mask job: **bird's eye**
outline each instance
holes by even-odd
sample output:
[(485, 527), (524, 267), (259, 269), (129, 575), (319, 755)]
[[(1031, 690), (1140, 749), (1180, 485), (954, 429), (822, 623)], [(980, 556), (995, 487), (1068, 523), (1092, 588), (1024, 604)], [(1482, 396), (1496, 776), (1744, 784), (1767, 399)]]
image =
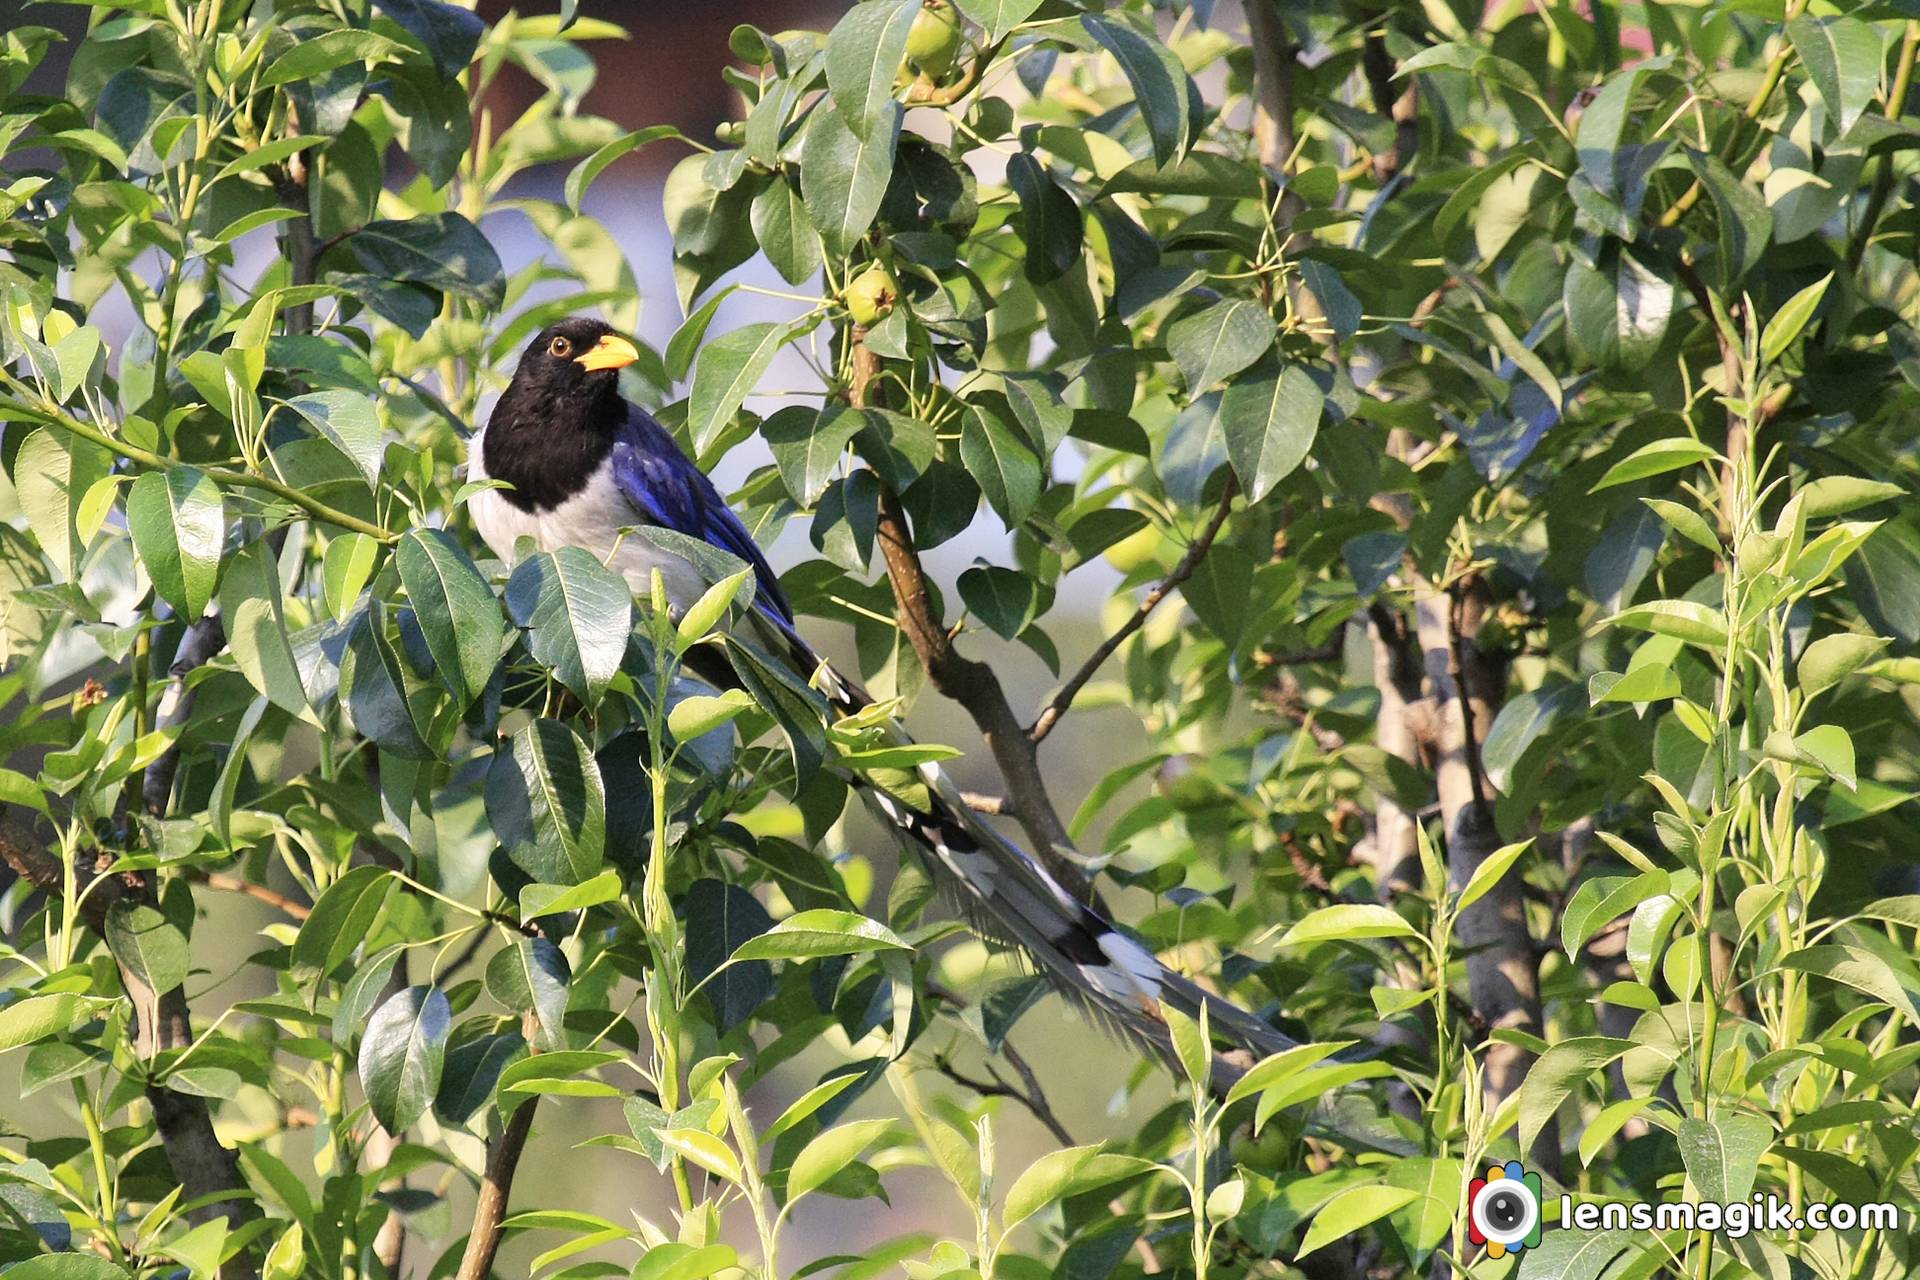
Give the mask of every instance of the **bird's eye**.
[(549, 344), (549, 351), (554, 357), (567, 358), (572, 354), (573, 348), (571, 341), (563, 336), (555, 336)]

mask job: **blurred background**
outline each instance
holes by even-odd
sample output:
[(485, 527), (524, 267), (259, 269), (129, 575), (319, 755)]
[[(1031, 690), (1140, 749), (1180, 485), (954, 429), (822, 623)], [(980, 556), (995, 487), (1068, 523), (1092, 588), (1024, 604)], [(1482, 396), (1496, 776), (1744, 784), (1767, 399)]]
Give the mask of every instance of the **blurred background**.
[[(634, 129), (666, 122), (705, 142), (720, 122), (741, 116), (741, 103), (719, 74), (731, 60), (727, 35), (740, 22), (770, 30), (830, 28), (847, 6), (815, 0), (738, 0), (726, 4), (673, 0), (582, 0), (581, 14), (625, 27), (630, 38), (592, 43), (598, 78), (579, 109)], [(567, 1207), (624, 1222), (635, 1211), (672, 1231), (671, 1188), (645, 1160), (606, 1148), (574, 1148), (594, 1135), (627, 1131), (620, 1109), (612, 1100), (575, 1099), (543, 1107), (518, 1182), (528, 1203)], [(1171, 1095), (1164, 1074), (1156, 1072), (1136, 1094), (1122, 1097), (1139, 1058), (1049, 998), (1023, 1020), (1013, 1039), (1034, 1067), (1061, 1123), (1079, 1143), (1138, 1128), (1139, 1119)], [(603, 222), (627, 254), (643, 298), (638, 336), (662, 349), (684, 319), (676, 299), (661, 195), (664, 178), (685, 148), (662, 142), (620, 158), (593, 185), (583, 209)], [(782, 1262), (789, 1271), (821, 1257), (852, 1254), (904, 1232), (965, 1236), (972, 1228), (944, 1180), (927, 1169), (888, 1174), (891, 1210), (815, 1197), (782, 1236)], [(1135, 758), (1144, 739), (1131, 712), (1088, 696), (1052, 736), (1043, 757), (1060, 811), (1070, 815), (1100, 776)], [(235, 1001), (259, 995), (252, 980), (225, 979), (261, 941), (255, 930), (282, 920), (270, 909), (239, 896), (201, 891), (195, 960), (206, 970), (190, 988), (201, 1027)], [(1049, 627), (1068, 671), (1099, 641), (1101, 609), (1119, 576), (1098, 559), (1065, 579)], [(430, 1171), (415, 1178), (416, 1190), (446, 1191), (434, 1200), (413, 1193), (407, 1271), (422, 1276), (444, 1247), (464, 1234), (472, 1193), (464, 1177), (436, 1184)], [(963, 786), (993, 793), (1000, 779), (965, 713), (929, 692), (911, 717), (915, 733), (968, 751), (952, 768)], [(845, 1042), (802, 1055), (756, 1087), (747, 1101), (763, 1124), (845, 1057)], [(1057, 680), (1029, 650), (989, 639), (968, 643), (993, 660), (1016, 706), (1039, 704)], [(1017, 1104), (1006, 1103), (995, 1118), (1000, 1168), (1008, 1181), (1033, 1158), (1061, 1143)], [(977, 558), (1011, 564), (1004, 534), (986, 535), (985, 522), (927, 555), (928, 567), (950, 600), (958, 574)], [(509, 213), (483, 225), (509, 273), (553, 251), (525, 218)], [(709, 336), (755, 321), (788, 319), (805, 307), (738, 291), (723, 302)], [(846, 823), (848, 852), (871, 857), (877, 874), (875, 901), (882, 904), (895, 853), (888, 837), (861, 813)], [(0, 31), (25, 21), (79, 35), (88, 9), (0, 0)], [(541, 93), (533, 78), (509, 64), (491, 87), (488, 104), (497, 120), (512, 120)], [(949, 1022), (915, 1045), (922, 1060), (934, 1046), (956, 1044), (956, 1068), (975, 1080), (987, 1077), (977, 1049)], [(756, 438), (733, 451), (715, 476), (724, 491), (772, 459)], [(555, 1237), (537, 1231), (509, 1242), (500, 1257), (500, 1273), (518, 1275)], [(508, 194), (560, 200), (567, 164), (520, 176)], [(55, 46), (25, 91), (59, 93), (71, 44)], [(6, 1106), (4, 1127), (30, 1135), (70, 1131), (70, 1117), (37, 1124), (29, 1108)], [(762, 385), (798, 388), (814, 385), (813, 373), (789, 350)], [(800, 520), (769, 550), (776, 569), (812, 553)], [(808, 628), (837, 662), (852, 662), (850, 639), (814, 619)], [(758, 258), (729, 277), (774, 289), (793, 290)], [(128, 330), (125, 312), (93, 316), (112, 344)], [(0, 1057), (0, 1098), (17, 1096), (17, 1062)], [(243, 1105), (221, 1113), (226, 1137), (247, 1137)], [(897, 1106), (880, 1086), (852, 1115), (877, 1114)], [(973, 1094), (928, 1074), (921, 1087), (971, 1103)], [(511, 10), (505, 0), (481, 0), (479, 13), (495, 22)], [(1212, 25), (1242, 31), (1237, 15), (1222, 3)], [(33, 1100), (46, 1109), (71, 1107), (50, 1092)], [(1119, 897), (1123, 919), (1149, 907)], [(477, 1168), (481, 1145), (474, 1139), (462, 1151)], [(781, 403), (749, 400), (749, 407), (766, 414)], [(0, 493), (0, 507), (13, 511), (12, 493)]]

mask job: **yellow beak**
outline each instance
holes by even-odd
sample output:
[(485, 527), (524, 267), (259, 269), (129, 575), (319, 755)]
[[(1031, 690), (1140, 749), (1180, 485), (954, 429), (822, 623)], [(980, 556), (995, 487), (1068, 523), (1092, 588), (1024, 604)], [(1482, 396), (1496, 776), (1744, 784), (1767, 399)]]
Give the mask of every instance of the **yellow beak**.
[(609, 334), (600, 339), (593, 348), (575, 359), (588, 371), (617, 370), (638, 360), (640, 353), (632, 342), (617, 335)]

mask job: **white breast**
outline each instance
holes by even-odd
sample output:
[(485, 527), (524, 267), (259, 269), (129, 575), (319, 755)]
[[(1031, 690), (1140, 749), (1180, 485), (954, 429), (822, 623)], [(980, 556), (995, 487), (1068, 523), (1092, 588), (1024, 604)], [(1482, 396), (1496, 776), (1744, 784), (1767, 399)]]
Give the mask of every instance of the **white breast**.
[[(641, 519), (605, 469), (596, 474), (586, 489), (553, 508), (526, 512), (509, 501), (502, 490), (490, 488), (474, 495), (467, 504), (475, 526), (490, 548), (507, 564), (515, 563), (521, 539), (530, 539), (536, 551), (551, 552), (567, 546), (583, 548), (623, 576), (637, 596), (650, 594), (652, 571), (661, 570), (671, 606), (680, 611), (698, 599), (708, 585), (689, 562), (632, 533), (622, 537), (621, 531), (639, 524)], [(484, 430), (469, 440), (468, 479), (479, 482), (489, 477), (484, 464)]]

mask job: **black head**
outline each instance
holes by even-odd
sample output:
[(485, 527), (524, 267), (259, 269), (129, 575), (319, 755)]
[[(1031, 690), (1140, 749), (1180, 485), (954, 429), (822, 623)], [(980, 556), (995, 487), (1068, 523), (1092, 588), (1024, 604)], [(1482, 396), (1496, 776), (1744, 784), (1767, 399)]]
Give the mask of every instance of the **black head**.
[(528, 398), (548, 407), (559, 425), (576, 420), (585, 427), (617, 399), (618, 370), (638, 359), (638, 351), (631, 342), (600, 321), (585, 317), (572, 317), (544, 328), (527, 347), (501, 404)]
[(547, 508), (570, 496), (608, 453), (613, 429), (623, 419), (627, 408), (618, 391), (618, 370), (639, 358), (636, 347), (606, 324), (591, 318), (573, 317), (544, 328), (529, 344), (509, 385), (494, 408), (486, 431), (487, 474), (515, 485), (507, 499), (524, 509)]

